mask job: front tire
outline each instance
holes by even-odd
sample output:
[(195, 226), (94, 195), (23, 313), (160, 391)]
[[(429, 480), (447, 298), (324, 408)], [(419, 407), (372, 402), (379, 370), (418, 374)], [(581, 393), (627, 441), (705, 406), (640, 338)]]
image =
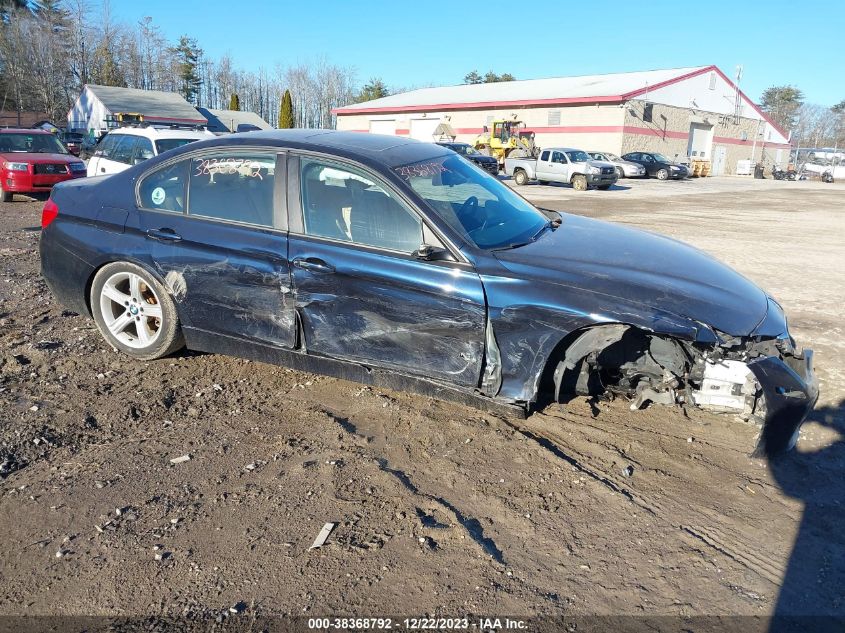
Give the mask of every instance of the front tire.
[(105, 266), (97, 272), (92, 284), (90, 298), (91, 311), (100, 333), (111, 346), (138, 360), (152, 360), (167, 356), (185, 345), (175, 305), (171, 297), (161, 283), (140, 266), (126, 262), (116, 262)]
[(661, 168), (663, 169), (658, 170), (656, 174), (656, 177), (660, 180), (667, 180), (669, 176), (669, 173), (667, 169)]
[(521, 169), (519, 169), (514, 172), (514, 181), (516, 185), (521, 186), (528, 184), (528, 177), (525, 171)]
[(617, 177), (617, 179), (621, 179), (625, 177), (625, 174), (623, 169), (621, 166), (617, 166), (615, 169)]
[(583, 175), (577, 175), (572, 177), (571, 182), (572, 186), (575, 190), (582, 191), (586, 191), (588, 187), (587, 178)]

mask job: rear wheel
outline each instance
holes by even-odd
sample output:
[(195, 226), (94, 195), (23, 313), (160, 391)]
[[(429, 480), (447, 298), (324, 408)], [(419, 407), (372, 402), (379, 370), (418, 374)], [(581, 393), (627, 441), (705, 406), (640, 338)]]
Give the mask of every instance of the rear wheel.
[(13, 198), (13, 193), (5, 190), (2, 186), (2, 183), (0, 183), (0, 202), (12, 202)]
[(583, 191), (587, 190), (588, 186), (587, 180), (584, 175), (574, 175), (571, 180), (571, 184), (573, 188), (579, 191)]
[(141, 267), (125, 262), (117, 262), (104, 266), (96, 275), (92, 284), (90, 299), (91, 310), (99, 330), (109, 344), (128, 355), (139, 360), (151, 360), (167, 356), (184, 345), (175, 304), (165, 288), (151, 275)]
[(669, 175), (669, 173), (667, 169), (663, 168), (659, 170), (658, 170), (656, 174), (656, 177), (660, 180), (664, 180), (668, 179)]
[(522, 186), (528, 183), (528, 177), (525, 171), (521, 169), (519, 169), (514, 172), (514, 179), (516, 185)]

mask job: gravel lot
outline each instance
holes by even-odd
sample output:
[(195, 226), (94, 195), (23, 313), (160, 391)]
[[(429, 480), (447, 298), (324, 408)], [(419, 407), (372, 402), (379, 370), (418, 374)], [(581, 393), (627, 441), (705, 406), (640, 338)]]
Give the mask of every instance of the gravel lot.
[[(822, 396), (793, 456), (772, 463), (748, 458), (757, 430), (728, 417), (656, 407), (634, 413), (621, 401), (592, 405), (582, 400), (549, 408), (523, 421), (504, 420), (469, 408), (221, 356), (188, 353), (146, 364), (133, 363), (106, 347), (90, 320), (57, 306), (38, 275), (39, 202), (0, 205), (0, 615), (99, 615), (240, 618), (267, 615), (558, 615), (625, 614), (641, 616), (753, 615), (818, 613), (845, 616), (845, 441), (845, 388), (842, 310), (845, 299), (845, 186), (711, 177), (683, 182), (623, 181), (611, 191), (576, 192), (565, 186), (525, 186), (518, 191), (543, 206), (621, 222), (689, 241), (737, 268), (783, 302), (797, 341), (816, 350)], [(325, 547), (307, 550), (326, 521), (338, 522)], [(752, 630), (764, 620), (748, 620), (742, 630)]]

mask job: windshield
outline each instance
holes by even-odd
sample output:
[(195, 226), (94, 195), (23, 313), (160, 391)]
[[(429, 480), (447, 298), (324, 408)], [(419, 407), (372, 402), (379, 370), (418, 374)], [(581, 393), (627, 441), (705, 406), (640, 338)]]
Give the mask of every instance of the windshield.
[(200, 139), (188, 138), (181, 138), (175, 139), (166, 139), (156, 140), (155, 143), (158, 154), (177, 148)]
[(0, 152), (9, 153), (45, 153), (68, 154), (67, 150), (55, 136), (51, 134), (6, 133), (0, 135)]
[(616, 155), (611, 153), (604, 153), (604, 155), (608, 161), (615, 162), (620, 162), (621, 159)]
[(586, 152), (579, 150), (573, 150), (564, 152), (568, 158), (570, 162), (583, 162), (591, 160), (590, 156)]
[(393, 170), (456, 231), (469, 241), (482, 249), (494, 249), (512, 247), (531, 241), (550, 221), (547, 217), (495, 177), (453, 154), (398, 167)]
[(656, 162), (667, 163), (671, 163), (671, 161), (663, 155), (658, 153), (653, 153), (655, 154), (651, 154)]

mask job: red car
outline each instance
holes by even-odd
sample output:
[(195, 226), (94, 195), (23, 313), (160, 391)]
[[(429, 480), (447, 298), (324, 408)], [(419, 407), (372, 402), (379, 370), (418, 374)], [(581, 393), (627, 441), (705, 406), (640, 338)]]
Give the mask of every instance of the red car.
[(69, 153), (56, 136), (46, 131), (31, 129), (0, 129), (0, 202), (11, 202), (14, 193), (28, 193), (49, 192), (53, 185), (63, 181), (86, 176), (86, 166), (82, 161)]

